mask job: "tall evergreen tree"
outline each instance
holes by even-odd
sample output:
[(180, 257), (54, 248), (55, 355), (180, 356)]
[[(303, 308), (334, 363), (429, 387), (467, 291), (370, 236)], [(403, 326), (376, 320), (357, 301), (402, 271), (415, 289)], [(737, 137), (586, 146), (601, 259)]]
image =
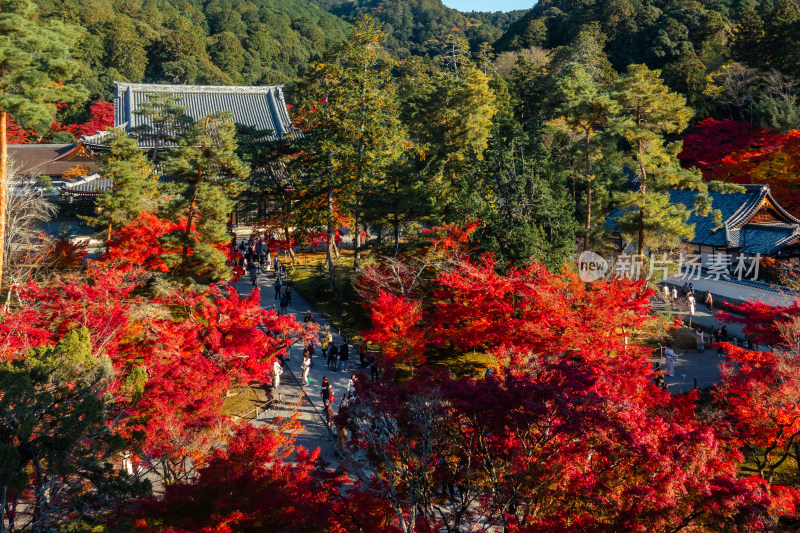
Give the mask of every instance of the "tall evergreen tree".
[(112, 187), (96, 201), (97, 216), (89, 220), (92, 224), (106, 229), (106, 242), (111, 239), (113, 229), (120, 227), (134, 219), (143, 211), (153, 212), (157, 210), (159, 199), (158, 179), (147, 158), (134, 139), (121, 129), (116, 129), (107, 140), (109, 150), (103, 157), (102, 177), (112, 180)]
[(578, 133), (577, 148), (583, 163), (580, 174), (586, 190), (584, 236), (583, 243), (584, 249), (588, 249), (592, 223), (593, 190), (595, 186), (603, 187), (602, 176), (593, 171), (593, 164), (603, 157), (602, 138), (609, 120), (619, 109), (619, 105), (612, 99), (610, 94), (603, 90), (578, 63), (570, 63), (563, 70), (556, 84), (556, 113), (561, 119), (556, 125)]
[(406, 155), (397, 161), (397, 163), (387, 170), (383, 179), (365, 193), (363, 200), (365, 221), (375, 226), (390, 228), (396, 250), (399, 245), (401, 228), (406, 224), (425, 220), (434, 214), (437, 204), (436, 186), (425, 178), (424, 173), (416, 171), (410, 156)]
[(407, 144), (404, 131), (398, 117), (399, 109), (391, 73), (394, 62), (379, 45), (385, 37), (371, 17), (361, 17), (355, 23), (347, 40), (322, 61), (312, 64), (311, 71), (301, 88), (302, 101), (299, 107), (300, 121), (308, 131), (306, 163), (309, 177), (324, 196), (327, 215), (327, 259), (331, 288), (334, 283), (333, 253), (336, 212), (346, 210), (353, 214), (356, 248), (354, 267), (359, 267), (360, 227), (363, 210), (361, 199), (364, 191), (375, 186), (383, 179), (387, 168), (400, 155)]
[(487, 146), (492, 127), (492, 119), (497, 112), (495, 95), (490, 86), (490, 79), (471, 63), (460, 65), (458, 76), (452, 71), (436, 71), (427, 80), (423, 79), (413, 90), (413, 111), (409, 125), (420, 145), (421, 155), (425, 162), (426, 172), (433, 176), (440, 176), (454, 185), (459, 175), (464, 172), (470, 161), (482, 159)]
[(706, 186), (698, 169), (682, 169), (677, 157), (681, 150), (682, 141), (668, 142), (664, 135), (678, 133), (685, 129), (692, 114), (681, 95), (670, 92), (659, 77), (660, 70), (651, 71), (644, 65), (630, 65), (626, 74), (615, 84), (614, 97), (620, 107), (620, 111), (613, 121), (612, 129), (622, 141), (625, 163), (636, 183), (636, 190), (617, 193), (616, 200), (624, 214), (616, 220), (619, 227), (638, 242), (638, 254), (643, 254), (647, 236), (659, 235), (665, 238), (692, 238), (694, 228), (687, 224), (689, 213), (682, 205), (670, 203), (669, 191), (673, 189), (689, 189), (698, 190), (696, 210), (706, 215), (711, 205)]
[(174, 181), (174, 199), (168, 208), (174, 219), (185, 221), (185, 229), (178, 234), (171, 235), (169, 239), (180, 242), (181, 256), (173, 259), (172, 267), (177, 268), (182, 279), (209, 282), (222, 278), (226, 270), (226, 256), (216, 247), (227, 241), (227, 221), (234, 207), (236, 198), (244, 188), (243, 180), (247, 178), (248, 170), (236, 154), (235, 126), (228, 114), (220, 113), (207, 116), (193, 124), (175, 148), (171, 149), (164, 163), (164, 173)]
[(507, 87), (502, 78), (493, 82), (492, 89), (497, 96), (497, 114), (494, 118), (492, 130), (484, 160), (477, 162), (462, 180), (454, 203), (460, 207), (455, 222), (482, 221), (472, 240), (478, 253), (492, 252), (502, 266), (519, 266), (528, 264), (531, 260), (541, 262), (554, 270), (559, 270), (566, 262), (570, 262), (575, 248), (575, 237), (578, 226), (574, 217), (574, 202), (565, 184), (567, 173), (557, 155), (547, 148), (539, 136), (529, 135), (516, 119)]
[[(292, 242), (292, 228), (306, 229), (309, 225), (305, 203), (299, 192), (301, 190), (299, 177), (300, 171), (290, 163), (298, 156), (291, 153), (291, 143), (264, 140), (273, 134), (273, 130), (260, 130), (254, 127), (237, 124), (237, 152), (250, 171), (246, 189), (239, 199), (256, 208), (258, 218), (272, 227), (279, 226), (287, 243)], [(293, 248), (289, 245), (288, 252), (294, 260), (295, 256)]]
[(81, 100), (85, 95), (82, 88), (75, 84), (66, 85), (61, 83), (70, 80), (77, 71), (77, 63), (72, 60), (70, 53), (78, 35), (77, 29), (52, 20), (45, 21), (37, 19), (36, 6), (32, 0), (0, 0), (0, 285), (2, 281), (2, 252), (5, 242), (7, 169), (8, 165), (7, 138), (8, 115), (12, 114), (17, 122), (25, 126), (49, 126), (56, 113), (56, 102), (72, 103)]

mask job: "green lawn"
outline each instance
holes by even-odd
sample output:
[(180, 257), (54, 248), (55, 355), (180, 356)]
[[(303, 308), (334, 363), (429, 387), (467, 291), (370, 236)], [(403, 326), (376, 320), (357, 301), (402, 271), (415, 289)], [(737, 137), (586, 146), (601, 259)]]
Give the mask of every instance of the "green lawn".
[(333, 326), (349, 338), (354, 339), (359, 336), (359, 332), (370, 327), (368, 312), (353, 288), (352, 269), (352, 253), (343, 252), (336, 262), (336, 292), (331, 291), (325, 260), (324, 252), (297, 254), (297, 260), (292, 267), (290, 273), (294, 289), (320, 313), (326, 316)]

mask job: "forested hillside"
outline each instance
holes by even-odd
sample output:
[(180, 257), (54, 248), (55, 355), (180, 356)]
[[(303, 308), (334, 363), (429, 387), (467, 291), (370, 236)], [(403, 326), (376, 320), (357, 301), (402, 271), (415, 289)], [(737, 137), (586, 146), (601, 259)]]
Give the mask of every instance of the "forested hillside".
[(81, 63), (81, 72), (77, 79), (97, 98), (107, 100), (111, 97), (113, 81), (219, 84), (277, 84), (291, 82), (310, 59), (344, 38), (348, 22), (361, 13), (369, 13), (384, 24), (389, 37), (387, 44), (400, 55), (440, 53), (443, 39), (450, 34), (465, 36), (476, 50), (480, 43), (495, 41), (521, 13), (474, 13), (465, 15), (446, 7), (438, 0), (403, 0), (355, 2), (332, 0), (37, 0), (42, 17), (55, 18), (78, 26), (82, 31), (76, 53)]
[(780, 0), (773, 2), (738, 2), (711, 0), (700, 2), (682, 2), (671, 0), (610, 0), (592, 1), (542, 0), (518, 21), (494, 44), (495, 52), (516, 51), (534, 48), (553, 50), (575, 43), (581, 33), (591, 37), (583, 41), (588, 48), (601, 47), (616, 70), (621, 72), (630, 64), (645, 63), (651, 68), (663, 69), (662, 76), (671, 88), (684, 94), (700, 119), (709, 116), (751, 121), (759, 126), (789, 129), (800, 126), (800, 113), (797, 106), (797, 85), (800, 72), (797, 50), (800, 45), (800, 9), (794, 0)]
[(347, 23), (305, 0), (132, 0), (38, 0), (42, 16), (57, 18), (80, 27), (82, 31), (76, 51), (82, 69), (76, 79), (93, 95), (107, 101), (113, 93), (113, 81), (219, 84), (276, 84), (289, 82), (297, 76), (299, 69), (332, 44), (345, 38)]
[(414, 55), (434, 55), (441, 52), (443, 41), (448, 35), (457, 34), (467, 39), (474, 51), (478, 49), (481, 43), (495, 41), (513, 20), (525, 13), (519, 11), (508, 13), (471, 13), (463, 14), (442, 4), (441, 0), (310, 0), (323, 8), (349, 21), (360, 15), (367, 14), (384, 24), (383, 30), (388, 34), (387, 44), (401, 56)]

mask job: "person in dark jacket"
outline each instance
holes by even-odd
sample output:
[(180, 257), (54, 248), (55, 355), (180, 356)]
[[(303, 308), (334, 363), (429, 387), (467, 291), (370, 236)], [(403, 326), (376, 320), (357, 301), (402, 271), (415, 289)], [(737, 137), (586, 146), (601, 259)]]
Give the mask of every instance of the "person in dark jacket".
[(331, 383), (328, 381), (327, 377), (323, 377), (320, 393), (321, 397), (323, 401), (323, 405), (326, 406), (330, 403), (333, 396), (333, 391)]
[(327, 362), (328, 368), (332, 370), (332, 371), (336, 371), (337, 361), (338, 355), (338, 351), (334, 343), (332, 341), (327, 348)]
[(349, 346), (345, 337), (339, 349), (339, 361), (340, 359), (339, 371), (348, 371), (349, 355)]

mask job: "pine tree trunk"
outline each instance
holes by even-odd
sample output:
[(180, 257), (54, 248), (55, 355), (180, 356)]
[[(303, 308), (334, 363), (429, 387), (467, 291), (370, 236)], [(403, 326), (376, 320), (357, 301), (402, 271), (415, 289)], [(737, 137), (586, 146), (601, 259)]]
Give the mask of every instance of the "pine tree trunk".
[[(191, 227), (193, 220), (194, 212), (199, 189), (202, 179), (202, 165), (198, 164), (198, 171), (195, 181), (193, 193), (188, 212), (187, 218), (187, 222), (184, 241), (182, 251), (182, 263), (183, 277), (186, 278), (187, 273), (188, 245), (191, 234)], [(210, 117), (206, 117), (204, 127), (204, 131), (207, 135)], [(201, 148), (202, 152), (206, 152), (204, 144)]]
[(586, 160), (586, 183), (587, 187), (586, 196), (587, 211), (586, 216), (584, 243), (583, 247), (585, 252), (589, 247), (589, 237), (591, 225), (592, 207), (592, 185), (590, 180), (591, 166), (589, 151), (590, 147), (590, 130), (587, 129), (585, 138)]
[(356, 212), (354, 223), (354, 258), (353, 267), (356, 272), (360, 267), (360, 257), (361, 237), (359, 227), (359, 217)]
[(187, 222), (182, 250), (182, 264), (183, 276), (186, 277), (187, 271), (188, 249), (188, 245), (191, 234), (191, 228), (199, 187), (202, 177), (202, 167), (199, 167), (195, 183), (192, 199), (189, 208), (187, 218)]
[(587, 183), (586, 199), (587, 205), (587, 209), (585, 227), (584, 243), (583, 246), (584, 250), (589, 250), (589, 239), (591, 226), (592, 208), (591, 210), (592, 194), (592, 185), (589, 183)]
[(327, 232), (326, 255), (326, 262), (328, 267), (329, 281), (330, 288), (333, 293), (335, 291), (334, 272), (334, 267), (333, 260), (335, 243), (334, 242), (334, 224), (333, 201), (333, 189), (332, 185), (329, 185), (327, 195)]
[(399, 217), (395, 214), (393, 222), (393, 232), (395, 248), (397, 250), (399, 247)]
[[(643, 195), (642, 202), (639, 213), (638, 230), (638, 254), (643, 256), (644, 248), (644, 229), (645, 223), (644, 219), (645, 215), (645, 205), (647, 188), (646, 181), (647, 175), (644, 166), (639, 157), (639, 164), (642, 183), (640, 189), (640, 193)], [(641, 154), (642, 152), (642, 144), (639, 140), (639, 148)]]
[(291, 258), (293, 262), (296, 260), (296, 256), (293, 250), (291, 243), (291, 236), (290, 231), (288, 226), (284, 226), (284, 234), (287, 244), (287, 249)]
[[(644, 148), (642, 140), (637, 140), (637, 150), (638, 154), (637, 161), (639, 167), (641, 179), (640, 194), (642, 194), (642, 203), (640, 208), (638, 226), (638, 255), (642, 257), (644, 250), (644, 225), (645, 207), (647, 188), (647, 174), (642, 161), (642, 155), (644, 152)], [(644, 120), (641, 114), (641, 110), (637, 109), (636, 120), (637, 126), (641, 126)]]
[(7, 194), (7, 172), (8, 162), (7, 139), (7, 112), (0, 112), (0, 286), (2, 286), (5, 252), (6, 218)]

